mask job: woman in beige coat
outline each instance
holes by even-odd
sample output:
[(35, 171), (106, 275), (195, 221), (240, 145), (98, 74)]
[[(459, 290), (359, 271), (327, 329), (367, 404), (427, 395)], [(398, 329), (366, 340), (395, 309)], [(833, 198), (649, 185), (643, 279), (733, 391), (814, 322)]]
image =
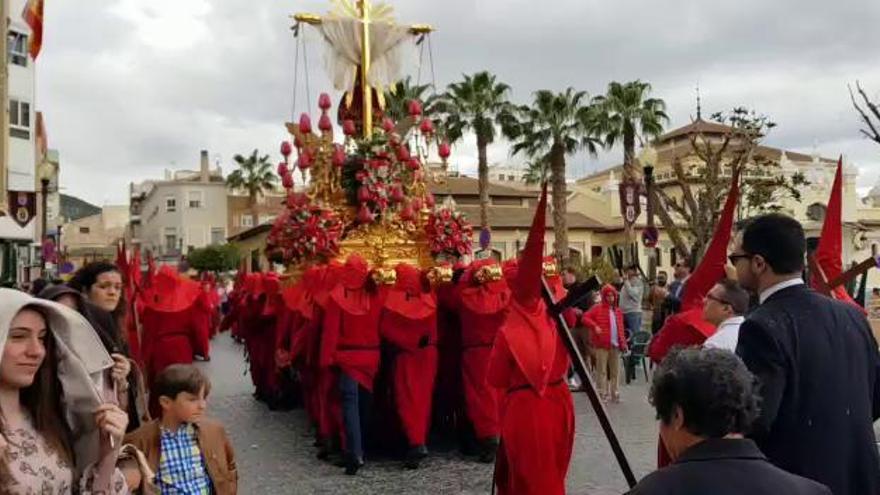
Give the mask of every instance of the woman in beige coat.
[(80, 314), (56, 303), (37, 299), (16, 290), (0, 289), (0, 427), (0, 493), (18, 494), (23, 493), (79, 494), (98, 493), (123, 494), (128, 492), (122, 474), (115, 468), (128, 417), (115, 403), (109, 377), (113, 362), (93, 329)]

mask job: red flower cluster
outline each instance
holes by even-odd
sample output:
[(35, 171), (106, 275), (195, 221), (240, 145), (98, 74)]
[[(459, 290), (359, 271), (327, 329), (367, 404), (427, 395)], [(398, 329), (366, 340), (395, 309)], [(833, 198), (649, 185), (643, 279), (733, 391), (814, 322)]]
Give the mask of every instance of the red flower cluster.
[(288, 196), (286, 211), (275, 222), (268, 237), (266, 247), (267, 257), (275, 263), (291, 264), (308, 259), (329, 258), (337, 255), (342, 234), (342, 223), (334, 211), (313, 204), (305, 194), (293, 193)]
[(473, 232), (472, 227), (463, 213), (445, 208), (440, 208), (431, 214), (425, 227), (432, 255), (447, 254), (458, 256), (470, 255), (472, 251), (472, 238)]

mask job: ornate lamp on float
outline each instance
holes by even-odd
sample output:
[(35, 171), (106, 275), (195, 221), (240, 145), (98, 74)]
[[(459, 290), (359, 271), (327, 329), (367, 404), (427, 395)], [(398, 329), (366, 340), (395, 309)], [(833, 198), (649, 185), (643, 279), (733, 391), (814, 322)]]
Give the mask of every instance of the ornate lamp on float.
[[(434, 257), (443, 254), (470, 255), (470, 226), (461, 214), (447, 208), (435, 209), (435, 200), (426, 185), (429, 172), (425, 164), (434, 146), (443, 164), (442, 171), (432, 173), (431, 179), (442, 181), (450, 154), (449, 143), (438, 141), (432, 120), (424, 116), (421, 102), (409, 101), (407, 125), (399, 125), (383, 115), (382, 88), (398, 81), (387, 60), (407, 36), (430, 33), (430, 26), (399, 26), (393, 22), (391, 8), (384, 4), (373, 5), (367, 0), (341, 0), (326, 18), (308, 14), (296, 14), (295, 33), (304, 24), (315, 26), (334, 50), (350, 54), (354, 51), (344, 43), (358, 42), (359, 61), (338, 57), (330, 64), (345, 70), (347, 77), (333, 80), (338, 89), (345, 90), (337, 116), (345, 138), (340, 144), (334, 141), (334, 127), (329, 115), (332, 105), (329, 94), (321, 94), (317, 102), (321, 112), (316, 132), (309, 114), (302, 114), (298, 122), (286, 124), (294, 143), (282, 142), (281, 151), (284, 160), (277, 168), (289, 196), (287, 212), (276, 221), (267, 244), (267, 251), (275, 261), (285, 263), (295, 274), (297, 265), (324, 262), (358, 252), (371, 264), (377, 283), (393, 283), (394, 266), (402, 261), (426, 269), (434, 265)], [(294, 192), (293, 166), (299, 169), (307, 186), (304, 193)], [(337, 36), (323, 32), (328, 31), (355, 30), (356, 37)], [(382, 31), (373, 41), (384, 40), (378, 44), (369, 42), (372, 31)], [(385, 80), (370, 69), (376, 64)], [(434, 278), (446, 279), (446, 274), (437, 272)], [(352, 106), (358, 99), (363, 107)]]

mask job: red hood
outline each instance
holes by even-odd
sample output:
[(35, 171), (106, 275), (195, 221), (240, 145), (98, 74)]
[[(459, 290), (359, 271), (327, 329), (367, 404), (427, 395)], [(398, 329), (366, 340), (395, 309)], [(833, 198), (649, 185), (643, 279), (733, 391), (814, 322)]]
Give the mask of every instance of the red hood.
[(611, 284), (607, 284), (602, 287), (600, 291), (602, 299), (602, 303), (607, 303), (606, 300), (608, 294), (614, 294), (614, 305), (617, 306), (619, 299), (619, 293)]
[(146, 306), (156, 311), (173, 313), (183, 311), (190, 308), (199, 298), (202, 293), (201, 287), (195, 282), (181, 276), (172, 268), (164, 264), (153, 278), (151, 288), (145, 292), (144, 301)]
[(416, 268), (408, 264), (402, 263), (395, 268), (397, 280), (394, 286), (388, 290), (384, 305), (388, 309), (405, 317), (414, 320), (420, 320), (435, 314), (437, 305), (435, 295), (427, 290), (421, 272)]
[(478, 273), (482, 267), (490, 267), (499, 263), (492, 259), (475, 261), (467, 270), (460, 281), (461, 286), (460, 295), (461, 301), (467, 309), (479, 314), (493, 314), (503, 310), (507, 307), (511, 297), (511, 292), (503, 276), (500, 280), (480, 282), (478, 278)]

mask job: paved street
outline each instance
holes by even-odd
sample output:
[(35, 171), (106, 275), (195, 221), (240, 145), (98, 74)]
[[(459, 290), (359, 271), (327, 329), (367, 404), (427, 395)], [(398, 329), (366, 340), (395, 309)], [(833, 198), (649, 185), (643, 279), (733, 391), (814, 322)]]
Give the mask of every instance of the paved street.
[[(394, 460), (371, 462), (355, 477), (344, 476), (340, 469), (316, 459), (304, 413), (300, 410), (289, 412), (272, 412), (251, 397), (252, 387), (247, 375), (241, 347), (224, 334), (212, 340), (212, 361), (201, 365), (211, 378), (214, 386), (209, 402), (210, 413), (225, 423), (236, 450), (240, 476), (240, 493), (247, 494), (489, 494), (492, 467), (467, 461), (454, 452), (433, 453), (419, 471), (406, 471)], [(574, 458), (569, 471), (568, 486), (571, 494), (618, 494), (625, 490), (626, 486), (606, 441), (585, 397), (576, 396), (577, 428)], [(610, 415), (637, 476), (641, 477), (653, 468), (656, 453), (656, 427), (646, 396), (645, 382), (642, 376), (636, 384), (622, 387), (623, 404), (610, 406)]]

